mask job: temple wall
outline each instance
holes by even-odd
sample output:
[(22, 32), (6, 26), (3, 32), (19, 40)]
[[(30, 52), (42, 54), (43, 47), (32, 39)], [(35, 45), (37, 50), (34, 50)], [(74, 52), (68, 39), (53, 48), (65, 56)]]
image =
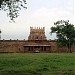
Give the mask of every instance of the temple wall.
[[(33, 44), (35, 43), (33, 41), (23, 40), (0, 40), (0, 52), (12, 52), (16, 53), (17, 52), (21, 53), (25, 52), (24, 47), (24, 45), (30, 44), (34, 46), (34, 45), (38, 43)], [(66, 47), (60, 48), (57, 47), (57, 44), (55, 40), (46, 40), (48, 41), (44, 41), (40, 43), (39, 41), (38, 44), (43, 44), (41, 45), (46, 44), (52, 45), (51, 46), (51, 47), (50, 51), (46, 51), (49, 52), (53, 53), (58, 52), (67, 52), (67, 48)], [(75, 52), (75, 44), (72, 48), (72, 51)], [(28, 50), (27, 52), (29, 52)], [(31, 52), (33, 52), (32, 50)], [(46, 52), (45, 50), (44, 52)], [(48, 50), (48, 49), (47, 48), (47, 50)], [(42, 52), (42, 51), (41, 50), (41, 52)]]
[(26, 41), (23, 41), (19, 40), (21, 41), (15, 40), (0, 40), (0, 52), (23, 52), (24, 50), (23, 46), (25, 42)]
[(51, 46), (51, 52), (57, 52), (58, 51), (57, 46), (57, 45), (56, 41), (52, 40), (49, 41), (49, 42)]

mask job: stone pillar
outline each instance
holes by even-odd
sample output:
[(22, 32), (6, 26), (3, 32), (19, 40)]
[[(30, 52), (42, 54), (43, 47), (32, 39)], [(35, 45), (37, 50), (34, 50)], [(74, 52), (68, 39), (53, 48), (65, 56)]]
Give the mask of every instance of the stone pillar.
[(30, 50), (28, 51), (32, 51), (32, 46), (30, 46)]
[(46, 51), (46, 47), (44, 45), (44, 51)]
[(30, 51), (30, 47), (29, 45), (29, 50), (27, 51)]
[(43, 47), (41, 45), (41, 51), (43, 51)]
[(31, 50), (31, 45), (30, 47), (30, 52)]
[(32, 47), (32, 52), (33, 50), (33, 45)]
[(31, 46), (31, 51), (34, 52), (33, 46)]
[(43, 47), (43, 52), (44, 50), (44, 45)]
[(51, 52), (51, 46), (49, 46), (49, 52)]
[(34, 45), (33, 47), (33, 52), (34, 50)]

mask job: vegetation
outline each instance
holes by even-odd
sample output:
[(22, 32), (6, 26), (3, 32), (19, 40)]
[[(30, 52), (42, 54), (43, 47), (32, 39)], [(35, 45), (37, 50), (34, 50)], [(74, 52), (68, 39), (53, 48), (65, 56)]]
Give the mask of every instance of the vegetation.
[(0, 31), (0, 41), (1, 39), (1, 29)]
[(9, 53), (7, 54), (0, 54), (0, 75), (75, 75), (75, 53), (67, 53), (69, 54), (65, 53), (59, 53), (61, 54), (55, 53), (31, 53), (21, 54), (13, 53), (9, 54)]
[(72, 52), (71, 48), (72, 46), (75, 42), (75, 29), (74, 25), (69, 23), (69, 21), (68, 21), (60, 20), (62, 21), (57, 21), (57, 22), (53, 24), (56, 26), (52, 27), (51, 28), (51, 33), (56, 33), (58, 39), (57, 40), (59, 46), (66, 46), (68, 48), (68, 52)]
[(8, 11), (8, 14), (7, 15), (11, 18), (9, 19), (14, 20), (14, 18), (18, 17), (19, 15), (19, 10), (21, 10), (21, 7), (26, 8), (25, 4), (26, 6), (26, 0), (0, 0), (0, 9), (6, 11)]

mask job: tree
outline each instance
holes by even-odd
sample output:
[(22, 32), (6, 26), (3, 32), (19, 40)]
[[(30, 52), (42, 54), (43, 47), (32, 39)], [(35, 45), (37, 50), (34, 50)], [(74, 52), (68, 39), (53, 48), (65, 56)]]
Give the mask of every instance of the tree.
[(24, 5), (26, 5), (26, 0), (0, 0), (0, 10), (8, 11), (7, 15), (9, 16), (11, 20), (14, 20), (15, 17), (16, 19), (19, 15), (19, 10), (21, 10), (22, 6), (24, 8), (28, 8)]
[(56, 26), (51, 27), (51, 34), (54, 33), (56, 33), (57, 38), (57, 42), (59, 46), (66, 46), (68, 48), (68, 52), (72, 53), (70, 52), (72, 52), (72, 48), (71, 50), (73, 44), (75, 43), (75, 29), (74, 25), (69, 23), (69, 19), (68, 21), (60, 20), (62, 21), (58, 21), (53, 24)]
[(0, 30), (0, 41), (1, 39), (1, 28)]

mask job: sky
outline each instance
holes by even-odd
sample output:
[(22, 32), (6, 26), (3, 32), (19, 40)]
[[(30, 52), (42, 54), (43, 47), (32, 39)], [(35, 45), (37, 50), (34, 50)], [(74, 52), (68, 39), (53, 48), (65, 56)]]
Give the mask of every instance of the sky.
[(13, 23), (9, 22), (10, 20), (8, 16), (7, 18), (7, 12), (1, 11), (0, 12), (0, 28), (2, 32), (1, 35), (1, 39), (5, 39), (7, 40), (11, 39), (14, 40), (19, 39), (21, 40), (26, 39), (27, 41), (30, 31), (30, 27), (35, 27), (33, 28), (38, 27), (45, 27), (45, 34), (48, 40), (49, 39), (56, 39), (56, 35), (55, 34), (51, 35), (50, 34), (50, 27), (54, 26), (54, 22), (58, 21), (59, 20), (68, 20), (71, 22), (69, 23), (75, 24), (74, 21), (74, 0), (27, 0), (27, 9), (23, 9), (21, 10), (19, 15), (20, 15), (19, 17), (15, 19), (15, 23), (11, 22)]

